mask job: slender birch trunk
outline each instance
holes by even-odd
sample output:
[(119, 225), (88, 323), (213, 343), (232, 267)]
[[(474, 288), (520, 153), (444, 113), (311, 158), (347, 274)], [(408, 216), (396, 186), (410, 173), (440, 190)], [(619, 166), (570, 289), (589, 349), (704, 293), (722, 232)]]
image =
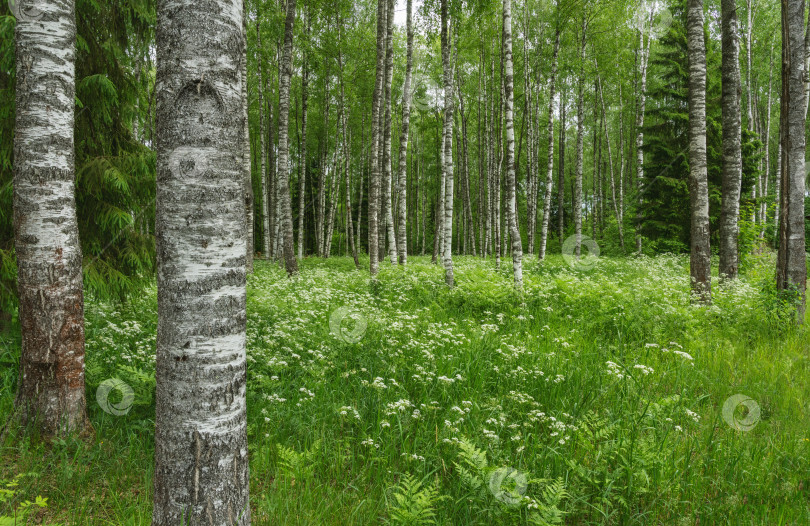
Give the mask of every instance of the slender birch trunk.
[(234, 74), (240, 68), (243, 7), (241, 0), (224, 0), (215, 6), (190, 0), (168, 0), (157, 4), (157, 231), (158, 326), (157, 335), (154, 499), (153, 526), (173, 526), (184, 523), (250, 525), (248, 454), (246, 424), (246, 233), (243, 202), (243, 171), (239, 162), (242, 152), (242, 77)]
[(539, 258), (541, 261), (545, 259), (550, 219), (551, 205), (551, 196), (553, 191), (554, 143), (555, 139), (554, 134), (554, 102), (556, 94), (556, 80), (561, 31), (558, 25), (555, 31), (555, 38), (552, 58), (551, 73), (549, 81), (549, 93), (548, 116), (547, 130), (548, 134), (548, 147), (547, 151), (548, 155), (546, 179), (546, 185), (544, 197), (543, 216), (541, 230), (541, 235), (539, 251)]
[(752, 81), (753, 76), (752, 69), (752, 50), (753, 18), (754, 8), (752, 0), (746, 0), (747, 12), (746, 43), (746, 60), (747, 66), (746, 70), (747, 80), (746, 85), (747, 105), (747, 129), (752, 131), (754, 127), (752, 91), (753, 86)]
[(383, 244), (387, 238), (388, 255), (391, 265), (397, 264), (397, 241), (393, 219), (393, 202), (392, 137), (392, 91), (393, 69), (393, 27), (395, 0), (388, 0), (388, 6), (386, 12), (386, 62), (385, 85), (385, 105), (383, 137), (383, 162), (382, 212), (384, 224), (384, 232), (380, 232)]
[(644, 27), (639, 29), (639, 53), (640, 57), (639, 64), (640, 68), (636, 122), (636, 185), (638, 193), (637, 205), (638, 211), (636, 217), (636, 252), (641, 255), (642, 247), (642, 241), (640, 230), (642, 218), (640, 208), (643, 199), (644, 185), (644, 153), (643, 149), (644, 139), (643, 129), (646, 109), (646, 91), (648, 63), (652, 38), (652, 28), (654, 13), (651, 12), (649, 18), (649, 33), (645, 48)]
[[(620, 210), (619, 200), (617, 198), (614, 172), (612, 148), (608, 131), (606, 109), (605, 105), (601, 79), (597, 72), (597, 78), (599, 86), (599, 95), (601, 106), (601, 113), (606, 144), (608, 149), (608, 161), (610, 180), (611, 198), (617, 222), (620, 246), (624, 253), (625, 249), (622, 214)], [(621, 136), (618, 143), (621, 149)]]
[(506, 161), (507, 220), (510, 230), (514, 280), (516, 289), (520, 290), (523, 286), (522, 258), (523, 254), (521, 237), (517, 220), (517, 201), (516, 196), (517, 190), (514, 157), (515, 159), (515, 144), (513, 114), (513, 94), (514, 88), (513, 77), (511, 17), (511, 0), (503, 0), (503, 34), (504, 62), (505, 106), (506, 148), (505, 147)]
[(378, 0), (377, 13), (377, 29), (376, 36), (377, 42), (376, 79), (372, 105), (371, 146), (371, 171), (369, 184), (368, 225), (368, 248), (370, 259), (370, 272), (372, 279), (375, 279), (379, 271), (379, 216), (380, 178), (379, 154), (380, 134), (379, 120), (385, 70), (386, 42), (385, 38), (387, 25), (385, 15), (387, 0)]
[[(243, 124), (242, 145), (242, 159), (244, 175), (244, 196), (245, 218), (247, 234), (246, 261), (246, 270), (248, 274), (253, 274), (254, 242), (254, 195), (253, 191), (250, 134), (250, 129), (248, 115), (247, 68), (247, 33), (246, 10), (242, 18), (242, 53), (240, 66), (241, 84), (243, 104), (242, 113)], [(243, 1), (243, 9), (246, 9)]]
[[(306, 184), (308, 164), (307, 163), (307, 134), (308, 104), (308, 95), (309, 73), (308, 55), (305, 47), (303, 51), (302, 78), (302, 117), (301, 140), (301, 168), (299, 182), (299, 206), (298, 229), (298, 258), (303, 259), (306, 239), (305, 224), (306, 194)], [(309, 35), (310, 27), (309, 17), (307, 13), (305, 22), (306, 34)]]
[(706, 55), (704, 25), (703, 0), (689, 0), (687, 16), (687, 37), (689, 68), (689, 91), (688, 95), (689, 117), (689, 157), (690, 171), (689, 180), (691, 212), (691, 246), (690, 269), (692, 284), (692, 292), (699, 301), (707, 303), (711, 301), (711, 262), (709, 222), (709, 203), (707, 173), (706, 140)]
[[(771, 44), (770, 53), (770, 62), (767, 101), (766, 109), (767, 113), (765, 130), (764, 161), (765, 180), (764, 184), (766, 196), (768, 193), (770, 175), (770, 141), (771, 137), (772, 97), (773, 63), (773, 44)], [(763, 200), (761, 207), (761, 215), (763, 219), (762, 224), (762, 229), (760, 233), (760, 238), (764, 238), (765, 229), (768, 222), (767, 203)], [(778, 200), (778, 194), (776, 199)]]
[(453, 75), (450, 57), (450, 50), (451, 42), (449, 33), (450, 27), (448, 8), (448, 0), (441, 0), (441, 37), (444, 92), (444, 124), (443, 128), (444, 144), (444, 155), (443, 159), (444, 173), (444, 179), (443, 230), (444, 228), (442, 259), (445, 272), (445, 283), (450, 287), (454, 287), (454, 275), (452, 255), (453, 199), (454, 195), (453, 175), (453, 114), (454, 110), (453, 89)]
[(584, 73), (587, 21), (585, 14), (583, 14), (581, 30), (580, 57), (580, 70), (578, 80), (577, 121), (577, 144), (575, 172), (575, 184), (573, 200), (575, 232), (575, 255), (578, 259), (581, 255), (582, 223), (583, 173), (584, 143)]
[(287, 10), (286, 14), (284, 44), (281, 62), (281, 71), (279, 87), (279, 197), (281, 212), (283, 243), (282, 247), (285, 264), (288, 275), (292, 276), (298, 273), (298, 265), (293, 246), (293, 232), (292, 211), (289, 178), (290, 174), (289, 163), (289, 146), (288, 142), (289, 130), (289, 119), (290, 89), (292, 70), (293, 33), (296, 11), (296, 0), (286, 0)]
[[(263, 257), (268, 259), (270, 251), (270, 230), (268, 180), (267, 146), (266, 139), (265, 115), (266, 111), (265, 105), (264, 92), (266, 88), (266, 82), (263, 64), (264, 63), (262, 51), (261, 28), (261, 16), (259, 15), (256, 22), (256, 28), (258, 52), (257, 52), (259, 72), (259, 85), (258, 89), (259, 107), (260, 135), (261, 181), (262, 203), (262, 214), (263, 230), (262, 234), (263, 246)], [(272, 125), (268, 121), (268, 126)]]
[(722, 60), (722, 138), (723, 142), (722, 185), (722, 199), (720, 224), (719, 271), (720, 275), (730, 279), (736, 279), (739, 265), (738, 244), (739, 225), (738, 224), (742, 178), (741, 121), (741, 110), (740, 106), (741, 88), (739, 61), (738, 25), (735, 0), (721, 0)]
[(779, 233), (779, 247), (777, 265), (777, 289), (783, 292), (793, 291), (796, 295), (797, 320), (800, 325), (804, 323), (806, 280), (805, 230), (805, 134), (806, 114), (804, 94), (804, 0), (782, 0), (782, 64), (781, 137), (782, 150), (781, 169), (781, 199)]
[(398, 184), (399, 201), (398, 212), (399, 230), (397, 234), (397, 245), (398, 261), (401, 266), (407, 264), (407, 209), (407, 159), (411, 104), (411, 82), (414, 33), (412, 15), (412, 0), (407, 0), (407, 51), (406, 68), (402, 99), (402, 115), (399, 151)]
[(85, 342), (83, 313), (82, 260), (75, 201), (74, 111), (76, 43), (75, 9), (73, 0), (52, 0), (36, 4), (42, 16), (39, 20), (30, 20), (21, 16), (16, 23), (16, 119), (15, 123), (13, 200), (16, 254), (18, 267), (19, 316), (22, 334), (19, 385), (15, 402), (23, 424), (36, 424), (42, 435), (49, 437), (85, 432), (90, 426), (86, 414), (84, 375)]
[(558, 194), (557, 198), (558, 204), (558, 233), (560, 245), (564, 244), (565, 234), (565, 166), (566, 144), (566, 109), (567, 97), (564, 91), (560, 98), (560, 135), (559, 139), (560, 143), (558, 169)]

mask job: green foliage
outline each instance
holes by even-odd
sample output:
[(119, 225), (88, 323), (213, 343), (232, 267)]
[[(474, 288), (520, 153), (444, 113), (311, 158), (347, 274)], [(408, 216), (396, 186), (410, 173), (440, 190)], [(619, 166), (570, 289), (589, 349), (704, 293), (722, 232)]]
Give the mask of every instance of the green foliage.
[[(89, 293), (108, 298), (124, 299), (136, 292), (153, 276), (155, 263), (154, 240), (155, 154), (151, 151), (154, 75), (149, 53), (154, 38), (155, 0), (118, 0), (114, 1), (78, 0), (76, 4), (77, 39), (75, 148), (76, 152), (76, 198), (80, 238), (84, 260), (84, 280)], [(15, 87), (14, 18), (6, 15), (8, 6), (4, 2), (0, 8), (0, 310), (8, 317), (16, 309), (16, 277), (12, 220), (13, 145), (15, 109)]]
[(424, 485), (424, 480), (419, 480), (411, 474), (405, 474), (399, 484), (394, 489), (392, 500), (389, 506), (387, 523), (404, 526), (419, 526), (436, 524), (436, 506), (444, 497), (440, 496), (438, 484), (435, 482)]
[(0, 479), (0, 510), (7, 506), (12, 506), (12, 515), (0, 514), (0, 526), (14, 526), (22, 524), (27, 524), (29, 513), (38, 508), (46, 508), (48, 499), (40, 496), (36, 496), (34, 501), (27, 500), (17, 501), (16, 497), (20, 480), (26, 477), (37, 477), (38, 473), (20, 473), (11, 480), (7, 481)]
[[(691, 222), (689, 189), (688, 90), (688, 66), (686, 36), (686, 15), (685, 2), (677, 1), (669, 6), (674, 21), (652, 51), (648, 76), (650, 80), (644, 134), (645, 168), (640, 208), (642, 213), (641, 232), (652, 241), (651, 249), (657, 253), (669, 252), (676, 253), (689, 251)], [(708, 74), (707, 79), (706, 107), (707, 121), (707, 155), (712, 245), (717, 245), (721, 203), (722, 167), (721, 86), (719, 74)], [(747, 204), (759, 173), (759, 164), (762, 158), (762, 143), (754, 132), (746, 130), (742, 136), (743, 169), (741, 203)], [(721, 59), (719, 42), (707, 37), (707, 67), (709, 72), (719, 72)]]
[(295, 481), (304, 482), (304, 483), (312, 478), (316, 459), (321, 453), (321, 442), (316, 440), (310, 448), (299, 453), (293, 449), (285, 447), (281, 444), (277, 444), (279, 473), (283, 476)]
[[(805, 404), (810, 387), (806, 356), (809, 334), (794, 327), (787, 304), (773, 288), (774, 253), (764, 251), (752, 254), (739, 281), (713, 283), (713, 306), (691, 306), (686, 256), (602, 258), (590, 272), (571, 270), (559, 256), (550, 255), (543, 263), (527, 259), (523, 295), (504, 294), (513, 281), (508, 268), (495, 271), (491, 260), (456, 258), (457, 288), (451, 292), (444, 286), (442, 269), (425, 258), (411, 258), (407, 270), (383, 264), (375, 291), (349, 258), (303, 260), (301, 275), (292, 281), (274, 264), (259, 262), (248, 284), (247, 331), (247, 400), (253, 518), (256, 523), (284, 522), (286, 516), (326, 525), (431, 520), (439, 524), (670, 524), (672, 517), (699, 516), (705, 524), (807, 523), (806, 495), (798, 488), (810, 475), (810, 417)], [(152, 285), (124, 305), (90, 297), (86, 303), (88, 412), (97, 435), (94, 444), (75, 439), (47, 447), (11, 428), (0, 448), (0, 479), (29, 471), (42, 474), (19, 486), (18, 502), (48, 496), (48, 513), (69, 524), (91, 523), (101, 515), (116, 524), (138, 523), (151, 512), (155, 347), (157, 291)], [(762, 408), (761, 421), (747, 434), (732, 429), (720, 414), (725, 400), (738, 392), (751, 396)], [(96, 387), (108, 378), (119, 378), (134, 388), (135, 404), (125, 416), (105, 414), (96, 403)], [(19, 347), (12, 342), (2, 348), (0, 371), (0, 422), (8, 419), (16, 386)], [(330, 314), (344, 306), (365, 316), (368, 328), (356, 343), (341, 341), (330, 332)], [(117, 499), (98, 499), (103, 490)]]

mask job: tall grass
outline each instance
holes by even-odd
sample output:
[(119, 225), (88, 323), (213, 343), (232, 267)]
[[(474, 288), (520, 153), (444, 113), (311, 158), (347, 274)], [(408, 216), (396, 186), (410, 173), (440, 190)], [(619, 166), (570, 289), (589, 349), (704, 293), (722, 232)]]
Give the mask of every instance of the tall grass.
[[(773, 261), (766, 255), (752, 261), (744, 277), (735, 284), (715, 284), (715, 302), (710, 308), (690, 304), (687, 259), (672, 256), (632, 259), (601, 259), (592, 271), (572, 271), (561, 258), (527, 262), (524, 293), (514, 292), (508, 262), (498, 271), (489, 260), (456, 258), (456, 289), (446, 289), (441, 268), (414, 257), (405, 269), (384, 265), (374, 284), (347, 259), (304, 260), (300, 277), (290, 281), (276, 265), (258, 263), (248, 286), (248, 407), (253, 524), (662, 524), (807, 524), (810, 520), (810, 356), (807, 333), (794, 327), (771, 288)], [(92, 304), (87, 306), (88, 402), (96, 434), (95, 441), (65, 440), (47, 447), (25, 430), (10, 429), (0, 451), (0, 480), (9, 481), (23, 472), (13, 498), (0, 506), (0, 516), (38, 495), (48, 498), (48, 507), (30, 513), (45, 524), (150, 524), (153, 440), (156, 292), (153, 286), (129, 305)], [(96, 386), (111, 376), (122, 379), (135, 390), (135, 404), (126, 416), (103, 413), (95, 400)], [(0, 417), (9, 417), (15, 381), (18, 346), (11, 341), (4, 352)], [(724, 401), (738, 392), (752, 398), (760, 410), (757, 420), (741, 407), (723, 416)], [(738, 429), (751, 421), (756, 425), (748, 431)]]

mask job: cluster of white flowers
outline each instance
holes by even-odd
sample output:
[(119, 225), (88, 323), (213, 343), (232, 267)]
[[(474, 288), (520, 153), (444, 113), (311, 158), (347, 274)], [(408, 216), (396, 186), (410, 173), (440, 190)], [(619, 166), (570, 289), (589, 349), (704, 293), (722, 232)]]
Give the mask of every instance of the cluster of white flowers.
[(641, 372), (645, 376), (650, 374), (654, 372), (654, 368), (646, 366), (642, 364), (636, 364), (633, 368)]
[(354, 407), (350, 406), (342, 406), (338, 411), (341, 416), (348, 416), (350, 412), (354, 418), (359, 421), (361, 418), (359, 413)]
[(379, 449), (380, 445), (377, 443), (371, 438), (367, 438), (361, 441), (361, 445), (369, 447), (373, 447)]
[(608, 367), (608, 373), (613, 376), (619, 379), (623, 379), (625, 376), (621, 367), (616, 363), (611, 361), (607, 361), (606, 364)]
[(394, 415), (401, 412), (406, 412), (415, 406), (408, 400), (404, 399), (400, 399), (399, 401), (393, 402), (387, 404), (385, 414), (388, 416)]

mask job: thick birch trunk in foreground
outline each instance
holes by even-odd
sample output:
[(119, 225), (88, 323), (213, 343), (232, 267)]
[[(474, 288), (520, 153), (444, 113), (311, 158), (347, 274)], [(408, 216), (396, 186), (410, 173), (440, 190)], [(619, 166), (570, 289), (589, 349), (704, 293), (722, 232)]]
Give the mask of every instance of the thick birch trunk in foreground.
[(804, 0), (782, 0), (782, 83), (781, 116), (782, 127), (781, 138), (782, 151), (781, 168), (781, 187), (779, 229), (779, 246), (777, 266), (777, 288), (781, 291), (796, 290), (797, 294), (797, 321), (803, 324), (805, 308), (806, 274), (804, 199), (805, 189), (805, 128), (806, 116), (804, 92), (804, 32)]
[(284, 44), (281, 62), (281, 72), (279, 86), (279, 132), (278, 185), (281, 220), (282, 249), (287, 273), (291, 276), (298, 273), (298, 265), (293, 246), (293, 226), (290, 187), (289, 150), (288, 140), (290, 95), (290, 88), (292, 72), (293, 31), (295, 19), (296, 0), (287, 0), (287, 12), (286, 16)]
[(691, 215), (691, 235), (690, 270), (693, 292), (699, 301), (711, 302), (711, 262), (709, 220), (709, 204), (706, 147), (706, 59), (704, 25), (703, 0), (689, 0), (687, 18), (687, 37), (689, 68), (689, 155), (690, 171), (689, 180)]
[(448, 4), (448, 0), (441, 0), (441, 21), (442, 25), (441, 34), (443, 75), (444, 87), (444, 155), (443, 159), (444, 171), (444, 197), (443, 212), (444, 216), (443, 223), (444, 233), (442, 251), (442, 259), (445, 271), (445, 281), (448, 286), (454, 287), (454, 276), (452, 256), (452, 237), (454, 188), (453, 181), (453, 114), (454, 110), (452, 68), (450, 61), (450, 46)]
[(243, 5), (242, 0), (225, 0), (213, 5), (190, 0), (165, 0), (157, 5), (157, 216), (156, 223), (158, 300), (156, 418), (153, 526), (188, 524), (250, 525), (248, 458), (246, 426), (246, 234), (243, 200), (241, 85), (240, 75)]
[(399, 154), (398, 179), (399, 197), (398, 215), (399, 229), (397, 236), (397, 243), (398, 263), (404, 266), (407, 262), (407, 156), (411, 105), (411, 85), (413, 42), (414, 34), (412, 16), (412, 0), (407, 0), (407, 53), (405, 77), (402, 100), (402, 115)]
[(549, 227), (551, 207), (551, 197), (553, 189), (554, 145), (555, 140), (554, 133), (554, 103), (556, 92), (556, 84), (557, 66), (560, 44), (560, 29), (556, 28), (555, 37), (552, 59), (551, 73), (549, 84), (548, 122), (547, 126), (548, 140), (547, 159), (548, 157), (542, 221), (540, 245), (539, 250), (539, 258), (541, 261), (545, 258)]
[(507, 178), (506, 182), (507, 192), (507, 218), (510, 230), (514, 280), (516, 289), (522, 289), (523, 283), (522, 259), (523, 255), (521, 235), (517, 221), (517, 201), (516, 196), (517, 190), (514, 160), (515, 152), (514, 124), (513, 119), (513, 102), (514, 94), (512, 52), (511, 13), (511, 0), (503, 0), (503, 29), (505, 89), (506, 163)]
[(14, 148), (14, 212), (15, 244), (18, 267), (19, 316), (22, 333), (19, 385), (16, 402), (23, 424), (36, 422), (42, 435), (55, 436), (84, 431), (89, 425), (86, 415), (84, 372), (85, 345), (83, 311), (82, 262), (75, 202), (74, 115), (76, 26), (73, 0), (52, 0), (36, 4), (43, 16), (37, 21), (18, 19), (16, 27), (16, 114)]
[(738, 25), (735, 0), (722, 0), (722, 128), (723, 152), (722, 175), (722, 200), (720, 225), (719, 274), (733, 280), (737, 277), (739, 264), (738, 245), (739, 228), (738, 223), (742, 177), (741, 124), (741, 81), (739, 59)]

